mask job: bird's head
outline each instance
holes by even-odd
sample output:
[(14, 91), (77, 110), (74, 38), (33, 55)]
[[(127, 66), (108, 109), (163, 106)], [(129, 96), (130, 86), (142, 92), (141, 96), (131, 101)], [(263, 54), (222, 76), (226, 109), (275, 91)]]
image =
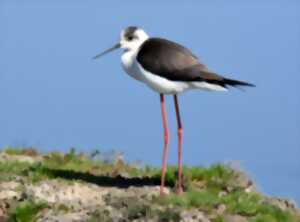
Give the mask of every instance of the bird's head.
[(128, 50), (135, 50), (139, 48), (143, 43), (145, 41), (150, 37), (145, 33), (145, 31), (139, 28), (134, 26), (129, 26), (131, 27), (128, 27), (121, 32), (120, 39), (120, 48), (124, 49), (125, 51)]
[(145, 31), (135, 26), (130, 26), (121, 31), (120, 38), (120, 39), (118, 43), (112, 47), (99, 54), (94, 57), (94, 59), (98, 58), (114, 50), (119, 48), (124, 49), (124, 51), (138, 50), (138, 49), (149, 37), (145, 32)]

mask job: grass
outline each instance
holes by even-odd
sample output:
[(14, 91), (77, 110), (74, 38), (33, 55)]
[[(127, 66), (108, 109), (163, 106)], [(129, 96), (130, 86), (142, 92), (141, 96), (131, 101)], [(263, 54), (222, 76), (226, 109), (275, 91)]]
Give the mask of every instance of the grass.
[[(169, 195), (163, 198), (154, 198), (153, 203), (162, 206), (174, 205), (180, 209), (187, 208), (197, 208), (209, 214), (216, 212), (217, 207), (222, 204), (226, 206), (225, 211), (216, 217), (213, 222), (225, 222), (223, 215), (227, 214), (240, 215), (248, 218), (250, 222), (300, 222), (300, 218), (289, 210), (283, 210), (264, 201), (264, 197), (257, 193), (251, 192), (249, 193), (245, 192), (245, 183), (240, 183), (240, 178), (245, 175), (240, 172), (235, 171), (226, 165), (216, 164), (209, 167), (184, 167), (183, 171), (185, 191), (182, 195), (178, 196), (173, 192)], [(64, 154), (63, 153), (53, 152), (43, 156), (43, 161), (34, 163), (12, 161), (0, 162), (0, 181), (5, 180), (12, 175), (20, 176), (28, 180), (33, 183), (47, 179), (56, 179), (60, 178), (71, 179), (77, 178), (87, 182), (97, 182), (104, 179), (109, 180), (121, 174), (125, 174), (130, 177), (143, 178), (148, 178), (159, 184), (161, 173), (160, 168), (148, 166), (141, 168), (126, 163), (119, 159), (107, 161), (103, 158), (94, 158), (101, 152), (94, 152), (89, 156), (82, 154), (78, 154), (73, 147), (68, 153)], [(23, 222), (30, 221), (34, 221), (36, 214), (47, 206), (45, 203), (26, 202), (21, 203), (11, 217), (11, 221)], [(147, 211), (145, 206), (133, 201), (131, 209), (129, 206), (129, 217), (133, 219), (145, 216), (152, 213)], [(30, 150), (16, 148), (5, 148), (5, 152), (10, 155), (28, 155), (34, 157), (38, 152), (30, 148)], [(166, 180), (166, 184), (171, 187), (175, 187), (177, 178), (177, 168), (172, 166), (167, 168)], [(163, 221), (179, 221), (179, 215), (177, 211), (168, 210), (159, 212), (159, 218)], [(90, 221), (96, 221), (100, 217), (105, 221), (110, 221), (107, 212), (95, 211)], [(107, 177), (95, 177), (92, 175), (104, 175)], [(69, 211), (66, 207), (62, 206), (62, 211)]]
[(80, 172), (88, 172), (97, 175), (109, 175), (114, 176), (119, 175), (122, 173), (126, 173), (132, 176), (136, 176), (138, 173), (138, 169), (135, 167), (125, 163), (123, 161), (119, 160), (109, 162), (104, 160), (93, 160), (89, 158), (83, 154), (77, 154), (74, 148), (73, 148), (66, 154), (54, 152), (49, 154), (45, 156), (44, 166), (52, 169), (69, 170)]
[[(0, 163), (0, 172), (8, 170), (13, 173), (19, 174), (25, 170), (40, 172), (43, 168), (67, 170), (72, 170), (78, 172), (89, 172), (94, 174), (117, 175), (125, 173), (132, 177), (151, 177), (160, 180), (161, 174), (160, 168), (147, 166), (141, 168), (128, 164), (121, 160), (113, 160), (109, 162), (105, 160), (94, 160), (83, 154), (78, 154), (74, 148), (72, 148), (66, 154), (58, 152), (53, 152), (43, 156), (44, 160), (39, 164), (37, 163), (31, 164), (24, 162), (11, 162)], [(234, 171), (228, 167), (218, 164), (219, 165), (214, 165), (208, 168), (200, 167), (184, 167), (183, 172), (186, 181), (206, 181), (208, 186), (222, 188), (228, 184), (230, 180), (234, 178)], [(11, 155), (32, 155), (32, 153), (38, 154), (38, 152), (31, 148), (28, 149), (24, 148), (15, 148), (9, 147), (3, 150), (4, 152)], [(166, 179), (166, 183), (174, 185), (176, 184), (177, 174), (177, 168), (172, 166), (167, 168)], [(94, 156), (94, 152), (89, 156)], [(48, 172), (42, 172), (47, 174)]]
[(0, 164), (0, 172), (3, 173), (7, 173), (19, 175), (22, 174), (23, 171), (31, 167), (33, 165), (27, 162), (11, 161), (5, 161), (7, 162), (1, 161)]
[(98, 221), (105, 222), (114, 222), (110, 215), (108, 211), (102, 210), (95, 210), (97, 211), (93, 212), (87, 222), (100, 222)]
[(7, 146), (9, 147), (4, 148), (4, 152), (10, 155), (20, 155), (37, 156), (39, 154), (35, 148), (31, 147), (13, 147)]
[(165, 197), (160, 197), (156, 200), (158, 201), (162, 204), (166, 204), (166, 205), (170, 204), (183, 207), (186, 208), (191, 208), (195, 207), (203, 209), (201, 210), (209, 211), (214, 208), (217, 204), (221, 203), (216, 194), (208, 191), (204, 191), (200, 192), (196, 191), (188, 191), (179, 196), (173, 193)]
[(168, 208), (164, 211), (162, 211), (158, 212), (159, 221), (166, 222), (172, 221), (175, 222), (179, 222), (181, 220), (180, 213), (177, 211), (173, 209)]
[[(10, 176), (12, 174), (25, 177), (33, 182), (37, 182), (41, 180), (47, 179), (52, 179), (58, 177), (53, 173), (55, 169), (56, 170), (63, 170), (73, 172), (80, 172), (89, 173), (95, 175), (105, 175), (116, 176), (125, 173), (131, 176), (138, 176), (139, 172), (137, 168), (131, 165), (126, 164), (122, 161), (117, 161), (109, 163), (106, 161), (92, 160), (82, 154), (77, 154), (73, 147), (69, 152), (65, 154), (57, 152), (53, 152), (43, 156), (43, 161), (40, 163), (33, 163), (17, 161), (12, 161), (0, 162), (0, 181), (5, 179), (5, 175), (9, 172)], [(10, 155), (26, 155), (29, 153), (36, 153), (33, 151), (29, 151), (25, 149), (17, 148), (15, 149), (11, 148), (7, 148), (3, 151)]]
[(219, 215), (215, 218), (211, 220), (214, 222), (226, 222), (223, 216)]
[[(195, 207), (203, 211), (209, 213), (213, 213), (220, 204), (224, 204), (226, 207), (225, 213), (244, 216), (250, 219), (251, 222), (299, 222), (300, 220), (299, 216), (294, 216), (290, 210), (283, 210), (277, 207), (267, 203), (263, 202), (263, 198), (260, 194), (254, 193), (247, 193), (240, 191), (235, 191), (224, 196), (218, 196), (217, 194), (206, 189), (206, 190), (200, 192), (198, 191), (189, 191), (180, 196), (173, 194), (163, 198), (158, 198), (161, 204), (169, 205), (170, 204), (187, 208), (193, 208)], [(222, 216), (218, 216), (214, 222), (219, 221), (223, 221)]]
[[(280, 209), (277, 207), (269, 205), (265, 205), (261, 204), (260, 206), (259, 204), (257, 211), (257, 215), (252, 221), (258, 222), (263, 221), (277, 222), (278, 221), (283, 222), (287, 221), (292, 222), (299, 222), (300, 220), (300, 218), (298, 217), (294, 217), (292, 212), (287, 210), (288, 211), (284, 211)], [(267, 219), (268, 217), (268, 221)]]
[(0, 181), (7, 181), (11, 179), (12, 177), (17, 176), (21, 176), (28, 180), (32, 182), (37, 182), (46, 179), (51, 179), (55, 176), (51, 174), (51, 170), (50, 170), (42, 164), (40, 163), (34, 163), (34, 164), (26, 162), (14, 161), (10, 161), (8, 162), (0, 162)]
[(48, 207), (49, 206), (45, 203), (40, 202), (36, 202), (29, 200), (31, 201), (26, 201), (21, 203), (15, 210), (11, 215), (9, 221), (12, 222), (32, 222), (36, 221), (37, 217), (37, 214), (42, 210)]

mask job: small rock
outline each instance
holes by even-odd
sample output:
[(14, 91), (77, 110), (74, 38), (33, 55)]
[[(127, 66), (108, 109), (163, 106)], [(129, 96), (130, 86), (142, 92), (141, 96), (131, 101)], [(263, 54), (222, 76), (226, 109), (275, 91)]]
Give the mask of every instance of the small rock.
[(219, 204), (217, 207), (216, 211), (218, 215), (219, 214), (220, 215), (224, 213), (226, 209), (226, 205), (222, 204)]
[(228, 193), (225, 191), (220, 191), (218, 194), (219, 199), (220, 198), (227, 195)]
[(33, 163), (40, 162), (42, 161), (42, 157), (38, 156), (36, 157), (24, 155), (10, 155), (4, 152), (0, 153), (0, 161), (15, 161), (24, 162)]
[(54, 204), (64, 204), (72, 207), (76, 209), (88, 208), (92, 206), (96, 207), (97, 206), (103, 205), (103, 195), (107, 194), (108, 190), (100, 187), (94, 186), (87, 184), (73, 183), (75, 184), (67, 184), (60, 182), (52, 180), (53, 181), (44, 181), (38, 184), (32, 185), (27, 186), (27, 191), (29, 195), (34, 198)]
[(3, 222), (8, 221), (8, 217), (6, 216), (1, 216), (0, 214), (0, 222)]
[(20, 183), (13, 181), (9, 181), (11, 182), (2, 182), (0, 185), (0, 190), (13, 190), (17, 189), (20, 185)]
[(53, 210), (49, 210), (49, 211), (38, 217), (37, 222), (83, 222), (88, 221), (89, 217), (87, 211), (80, 211), (68, 213), (60, 214), (55, 213)]
[(197, 209), (192, 209), (190, 210), (186, 210), (180, 213), (181, 220), (179, 221), (184, 222), (211, 222), (202, 212)]
[(201, 180), (202, 181), (196, 181), (192, 184), (194, 184), (196, 189), (201, 190), (205, 188), (205, 181)]
[(253, 185), (251, 185), (249, 186), (245, 189), (246, 194), (247, 193), (255, 192), (257, 190), (255, 186)]
[(0, 200), (15, 199), (13, 198), (17, 199), (21, 196), (20, 195), (18, 192), (10, 190), (6, 190), (4, 191), (0, 191)]
[(225, 215), (224, 218), (225, 222), (248, 222), (248, 219), (242, 216), (238, 215)]
[(281, 210), (292, 209), (297, 209), (297, 206), (295, 202), (291, 200), (279, 198), (274, 197), (270, 197), (265, 200), (265, 202), (266, 202), (281, 209)]

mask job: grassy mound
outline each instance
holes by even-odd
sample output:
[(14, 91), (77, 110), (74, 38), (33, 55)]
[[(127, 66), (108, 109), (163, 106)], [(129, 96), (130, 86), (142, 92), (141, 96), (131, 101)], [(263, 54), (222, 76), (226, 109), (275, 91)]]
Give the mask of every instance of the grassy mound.
[[(67, 154), (56, 152), (41, 155), (33, 148), (25, 149), (6, 148), (0, 154), (0, 195), (1, 191), (1, 183), (21, 180), (23, 185), (13, 192), (25, 193), (26, 187), (45, 181), (59, 181), (64, 184), (76, 182), (82, 184), (92, 184), (98, 187), (111, 187), (122, 190), (126, 194), (109, 194), (110, 198), (105, 198), (105, 204), (117, 210), (122, 209), (127, 220), (146, 221), (155, 218), (160, 221), (184, 221), (184, 215), (190, 215), (192, 219), (202, 214), (209, 221), (220, 222), (231, 221), (233, 217), (240, 217), (240, 221), (271, 222), (300, 222), (299, 211), (288, 201), (277, 198), (267, 197), (256, 191), (254, 184), (243, 172), (235, 170), (226, 165), (216, 164), (209, 167), (184, 167), (183, 171), (184, 179), (184, 193), (179, 196), (173, 192), (176, 185), (177, 171), (176, 167), (168, 167), (166, 178), (166, 185), (171, 193), (163, 197), (154, 194), (150, 199), (145, 197), (128, 196), (125, 190), (134, 187), (159, 186), (161, 172), (159, 168), (149, 166), (141, 167), (126, 163), (120, 158), (109, 158), (101, 156), (100, 152), (96, 151), (88, 155), (76, 153), (75, 149), (71, 149)], [(31, 221), (37, 221), (42, 216), (43, 212), (56, 211), (68, 213), (77, 211), (66, 205), (50, 203), (21, 196), (16, 200), (9, 202), (6, 220), (22, 222)], [(112, 221), (112, 212), (106, 212), (98, 207), (89, 212), (87, 221)]]

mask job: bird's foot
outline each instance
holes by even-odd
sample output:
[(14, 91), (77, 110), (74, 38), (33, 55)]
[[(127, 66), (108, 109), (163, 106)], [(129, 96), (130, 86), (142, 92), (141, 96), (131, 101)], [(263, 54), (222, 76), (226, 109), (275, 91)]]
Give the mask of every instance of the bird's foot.
[(183, 193), (183, 189), (182, 186), (178, 186), (176, 192), (177, 195), (179, 195)]
[(169, 194), (169, 190), (168, 189), (164, 187), (160, 187), (160, 196), (163, 197)]

